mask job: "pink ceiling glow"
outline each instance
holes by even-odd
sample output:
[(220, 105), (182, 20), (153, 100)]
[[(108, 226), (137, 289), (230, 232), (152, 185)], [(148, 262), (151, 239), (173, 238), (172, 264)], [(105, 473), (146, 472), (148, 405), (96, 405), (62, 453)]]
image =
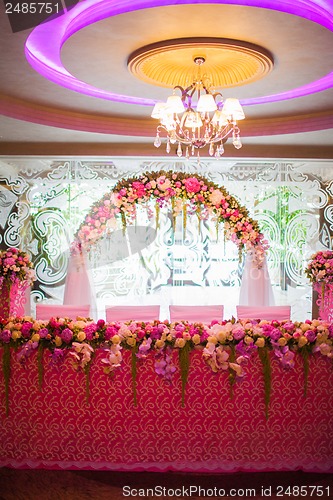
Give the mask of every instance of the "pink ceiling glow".
[[(61, 61), (60, 55), (62, 46), (73, 34), (89, 25), (106, 18), (138, 10), (156, 7), (184, 4), (230, 4), (265, 8), (299, 16), (321, 25), (333, 32), (333, 2), (328, 0), (261, 0), (203, 0), (199, 2), (187, 0), (120, 0), (116, 2), (112, 0), (85, 0), (63, 15), (36, 27), (26, 41), (25, 52), (27, 60), (34, 69), (46, 78), (59, 85), (80, 93), (107, 100), (137, 105), (152, 106), (157, 101), (150, 99), (146, 99), (109, 92), (86, 83), (78, 79), (66, 70)], [(296, 98), (329, 89), (333, 87), (333, 71), (321, 78), (310, 83), (285, 92), (248, 99), (241, 100), (243, 106), (262, 104)]]

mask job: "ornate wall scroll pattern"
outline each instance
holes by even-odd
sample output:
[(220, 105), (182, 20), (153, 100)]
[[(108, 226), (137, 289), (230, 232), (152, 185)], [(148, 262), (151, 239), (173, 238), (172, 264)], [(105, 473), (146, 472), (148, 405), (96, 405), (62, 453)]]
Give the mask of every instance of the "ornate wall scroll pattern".
[[(306, 316), (311, 309), (311, 288), (304, 279), (304, 264), (313, 252), (322, 247), (332, 247), (333, 211), (331, 202), (333, 193), (330, 162), (220, 160), (184, 161), (125, 158), (87, 160), (71, 159), (1, 158), (0, 163), (0, 246), (22, 246), (30, 252), (36, 264), (38, 283), (33, 293), (36, 299), (48, 298), (53, 301), (62, 301), (69, 243), (82, 218), (83, 213), (121, 178), (140, 174), (144, 171), (173, 170), (198, 173), (217, 183), (222, 184), (242, 202), (260, 223), (263, 231), (270, 241), (269, 266), (271, 278), (280, 302), (286, 299), (286, 293), (292, 289), (295, 303), (302, 304), (301, 316)], [(204, 288), (207, 292), (226, 285), (230, 291), (239, 285), (241, 270), (233, 245), (225, 244), (222, 233), (217, 237), (215, 228), (202, 223), (199, 233), (197, 217), (190, 218), (185, 234), (181, 219), (177, 220), (177, 230), (173, 238), (171, 228), (172, 222), (168, 214), (161, 214), (161, 229), (145, 248), (132, 251), (131, 244), (127, 255), (113, 255), (108, 259), (101, 259), (109, 242), (105, 240), (90, 258), (98, 299), (111, 303), (130, 295), (141, 297), (157, 292), (167, 295), (170, 287), (182, 289), (186, 286), (194, 291)], [(139, 224), (154, 227), (145, 214)]]
[(17, 201), (15, 205), (16, 211), (12, 212), (7, 219), (7, 228), (4, 235), (4, 240), (7, 246), (19, 247), (21, 248), (23, 244), (23, 240), (22, 236), (21, 228), (24, 227), (24, 223), (29, 219), (30, 211), (29, 207), (26, 202)]

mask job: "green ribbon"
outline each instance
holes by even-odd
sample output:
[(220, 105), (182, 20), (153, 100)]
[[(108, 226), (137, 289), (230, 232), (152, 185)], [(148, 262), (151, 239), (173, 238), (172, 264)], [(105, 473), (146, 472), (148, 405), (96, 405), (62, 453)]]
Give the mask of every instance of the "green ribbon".
[(9, 343), (3, 345), (3, 358), (2, 363), (3, 371), (5, 386), (5, 410), (6, 418), (9, 414), (9, 391), (11, 372), (11, 354), (10, 347)]
[(269, 351), (266, 346), (258, 349), (258, 353), (262, 364), (263, 369), (264, 385), (264, 391), (265, 411), (266, 421), (269, 417), (269, 408), (271, 392), (271, 365)]
[(190, 347), (189, 342), (186, 342), (184, 346), (184, 347), (179, 349), (179, 359), (181, 375), (182, 389), (182, 407), (186, 406), (185, 405), (185, 394), (189, 371), (190, 365), (190, 352), (191, 348)]

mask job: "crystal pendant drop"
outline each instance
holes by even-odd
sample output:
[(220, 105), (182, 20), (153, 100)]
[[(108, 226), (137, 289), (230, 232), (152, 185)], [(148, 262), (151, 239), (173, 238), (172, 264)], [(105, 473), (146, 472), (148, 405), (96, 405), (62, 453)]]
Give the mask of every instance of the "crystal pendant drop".
[(189, 150), (189, 147), (186, 147), (186, 156), (185, 154), (187, 160), (188, 159), (190, 158)]
[(233, 144), (236, 149), (240, 149), (242, 146), (241, 140), (239, 136), (240, 135), (235, 135), (237, 136), (234, 136), (233, 140)]
[(214, 155), (214, 147), (213, 143), (211, 143), (209, 149), (209, 155), (212, 156)]
[(154, 145), (156, 148), (160, 147), (161, 143), (161, 140), (159, 134), (157, 133), (154, 143)]
[(192, 156), (193, 156), (195, 152), (195, 149), (193, 145), (192, 146), (191, 152)]
[(178, 144), (177, 153), (178, 157), (181, 157), (182, 156), (182, 152), (181, 143)]
[(170, 142), (169, 138), (167, 141), (166, 150), (166, 151), (169, 155), (171, 149)]
[(224, 154), (224, 147), (222, 143), (221, 143), (218, 149), (219, 149), (219, 154), (222, 155)]

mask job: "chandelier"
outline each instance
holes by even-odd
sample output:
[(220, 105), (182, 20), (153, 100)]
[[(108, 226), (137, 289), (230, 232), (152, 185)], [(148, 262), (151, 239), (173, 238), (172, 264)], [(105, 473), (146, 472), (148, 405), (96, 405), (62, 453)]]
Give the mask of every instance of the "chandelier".
[[(242, 147), (239, 128), (236, 122), (245, 118), (243, 110), (238, 99), (228, 98), (224, 101), (221, 92), (216, 92), (207, 74), (202, 75), (201, 68), (205, 61), (205, 57), (194, 57), (194, 62), (197, 67), (197, 73), (193, 82), (186, 89), (179, 85), (174, 86), (173, 95), (169, 96), (165, 103), (159, 102), (155, 104), (151, 117), (159, 120), (154, 145), (159, 148), (161, 144), (161, 133), (166, 133), (166, 152), (170, 153), (172, 145), (178, 145), (176, 151), (179, 158), (184, 154), (187, 159), (196, 154), (200, 158), (200, 149), (209, 146), (209, 155), (218, 158), (224, 153), (224, 144), (230, 136), (234, 146), (237, 150)], [(177, 95), (176, 91), (180, 91), (181, 95)]]

